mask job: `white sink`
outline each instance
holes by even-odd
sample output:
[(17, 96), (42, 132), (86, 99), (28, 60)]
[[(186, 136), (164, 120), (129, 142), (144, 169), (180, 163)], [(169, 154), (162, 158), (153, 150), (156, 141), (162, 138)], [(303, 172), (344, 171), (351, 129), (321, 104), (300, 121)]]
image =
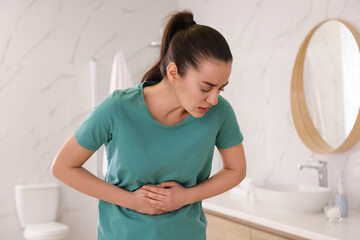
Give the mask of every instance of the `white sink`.
[(328, 203), (330, 199), (331, 195), (331, 191), (329, 188), (314, 186), (307, 185), (287, 184), (267, 184), (260, 186), (254, 186), (254, 193), (257, 200), (265, 205), (283, 210), (290, 212), (304, 214), (309, 214), (318, 212), (323, 210), (323, 209)]

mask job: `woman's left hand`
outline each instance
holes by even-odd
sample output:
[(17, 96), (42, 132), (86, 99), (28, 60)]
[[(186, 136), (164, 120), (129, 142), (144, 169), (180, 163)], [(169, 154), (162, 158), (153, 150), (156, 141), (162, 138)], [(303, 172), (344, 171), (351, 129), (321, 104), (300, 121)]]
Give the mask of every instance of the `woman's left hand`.
[(188, 198), (187, 193), (187, 189), (181, 185), (173, 181), (169, 181), (167, 182), (163, 182), (157, 185), (144, 185), (140, 190), (143, 196), (144, 201), (150, 206), (155, 208), (166, 212), (170, 212), (178, 209), (188, 204), (187, 202)]

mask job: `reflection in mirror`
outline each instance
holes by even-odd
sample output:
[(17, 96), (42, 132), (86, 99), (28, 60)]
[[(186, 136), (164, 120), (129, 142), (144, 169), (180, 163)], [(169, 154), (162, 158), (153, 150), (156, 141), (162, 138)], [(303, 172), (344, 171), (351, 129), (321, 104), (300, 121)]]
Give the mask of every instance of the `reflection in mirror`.
[(312, 120), (319, 133), (328, 144), (335, 148), (342, 144), (352, 130), (359, 111), (360, 101), (360, 58), (359, 49), (353, 35), (345, 25), (338, 21), (332, 20), (321, 25), (314, 33), (307, 48), (304, 65), (303, 78), (306, 103)]

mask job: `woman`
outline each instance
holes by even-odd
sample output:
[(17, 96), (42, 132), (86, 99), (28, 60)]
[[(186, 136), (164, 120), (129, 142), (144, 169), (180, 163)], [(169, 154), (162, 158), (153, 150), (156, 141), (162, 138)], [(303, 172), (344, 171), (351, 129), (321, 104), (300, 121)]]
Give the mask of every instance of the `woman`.
[[(229, 102), (218, 94), (226, 87), (231, 70), (232, 57), (228, 44), (222, 35), (211, 27), (195, 24), (191, 11), (174, 12), (167, 24), (162, 41), (160, 59), (144, 76), (141, 82), (136, 87), (123, 90), (116, 90), (97, 105), (65, 143), (56, 156), (52, 168), (53, 175), (72, 188), (99, 199), (98, 239), (104, 240), (137, 239), (175, 240), (180, 239), (206, 239), (206, 220), (201, 204), (201, 200), (223, 193), (240, 183), (245, 176), (246, 166), (241, 133), (233, 110)], [(108, 161), (108, 169), (104, 182), (81, 167), (102, 144), (105, 144)], [(209, 179), (214, 146), (218, 148), (223, 161), (223, 169)]]

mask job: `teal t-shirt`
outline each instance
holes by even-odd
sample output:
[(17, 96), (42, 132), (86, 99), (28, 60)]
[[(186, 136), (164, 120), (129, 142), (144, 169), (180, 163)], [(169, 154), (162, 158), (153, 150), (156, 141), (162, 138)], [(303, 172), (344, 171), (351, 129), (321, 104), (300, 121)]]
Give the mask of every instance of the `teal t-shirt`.
[[(187, 188), (194, 186), (206, 180), (210, 175), (214, 146), (220, 149), (228, 148), (240, 144), (243, 138), (233, 109), (227, 100), (219, 95), (217, 105), (213, 106), (200, 118), (195, 118), (190, 115), (183, 121), (175, 125), (163, 125), (154, 118), (148, 108), (144, 99), (143, 88), (147, 86), (156, 84), (157, 82), (148, 81), (139, 84), (135, 87), (121, 90), (116, 90), (101, 101), (91, 112), (75, 131), (75, 138), (80, 145), (89, 150), (95, 151), (105, 144), (108, 161), (108, 169), (104, 180), (127, 191), (133, 191), (147, 184), (158, 184), (165, 181), (175, 181)], [(141, 239), (154, 240), (206, 240), (206, 219), (202, 208), (201, 201), (161, 215), (146, 215), (99, 199), (98, 234), (98, 240), (137, 240)]]

